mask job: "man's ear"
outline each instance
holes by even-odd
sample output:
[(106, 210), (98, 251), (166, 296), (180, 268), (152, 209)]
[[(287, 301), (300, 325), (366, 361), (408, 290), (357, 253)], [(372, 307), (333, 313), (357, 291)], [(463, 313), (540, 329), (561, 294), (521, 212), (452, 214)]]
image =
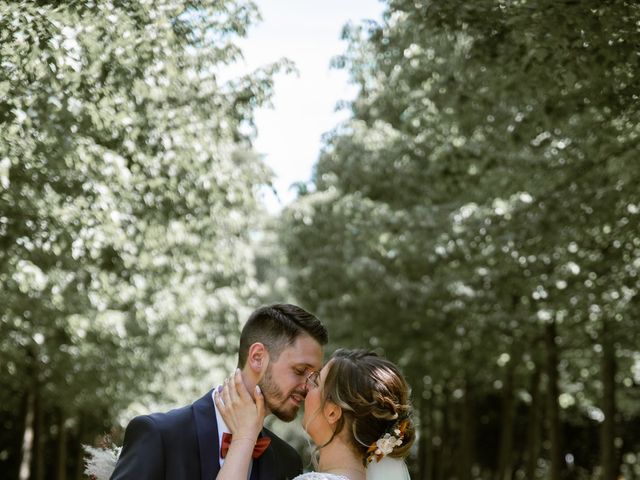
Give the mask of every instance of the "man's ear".
[(341, 418), (342, 414), (342, 410), (340, 406), (331, 401), (327, 401), (324, 406), (324, 415), (326, 419), (329, 424), (333, 425)]
[(257, 342), (250, 345), (248, 353), (247, 364), (251, 371), (255, 373), (257, 376), (261, 377), (269, 363), (269, 355), (265, 345), (259, 342)]

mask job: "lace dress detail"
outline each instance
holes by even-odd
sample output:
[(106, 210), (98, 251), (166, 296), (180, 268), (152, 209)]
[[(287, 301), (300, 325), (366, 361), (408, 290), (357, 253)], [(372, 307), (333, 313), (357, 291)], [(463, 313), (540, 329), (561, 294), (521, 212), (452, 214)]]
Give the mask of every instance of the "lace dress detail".
[(298, 476), (292, 480), (349, 480), (348, 477), (340, 476), (327, 473), (317, 472), (308, 472), (310, 473), (305, 473)]

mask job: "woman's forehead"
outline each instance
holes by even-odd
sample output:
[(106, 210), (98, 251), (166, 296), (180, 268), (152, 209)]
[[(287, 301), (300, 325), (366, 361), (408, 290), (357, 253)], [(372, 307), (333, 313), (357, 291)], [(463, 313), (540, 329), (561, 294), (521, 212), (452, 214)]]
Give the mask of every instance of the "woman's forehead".
[(324, 379), (328, 373), (334, 361), (333, 359), (330, 359), (322, 368), (320, 372), (320, 375), (322, 379)]

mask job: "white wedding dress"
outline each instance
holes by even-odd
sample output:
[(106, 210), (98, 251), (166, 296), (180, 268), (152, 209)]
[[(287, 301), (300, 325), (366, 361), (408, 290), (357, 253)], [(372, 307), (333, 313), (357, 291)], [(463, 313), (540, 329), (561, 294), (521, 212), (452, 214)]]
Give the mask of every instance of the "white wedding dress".
[(315, 472), (305, 473), (297, 476), (292, 480), (349, 480), (348, 477), (340, 476), (327, 473)]

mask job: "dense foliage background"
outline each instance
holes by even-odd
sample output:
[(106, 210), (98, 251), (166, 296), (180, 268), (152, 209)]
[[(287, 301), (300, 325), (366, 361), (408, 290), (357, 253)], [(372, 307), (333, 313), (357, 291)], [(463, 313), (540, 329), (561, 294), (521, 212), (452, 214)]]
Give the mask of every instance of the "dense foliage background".
[(360, 345), (364, 341), (400, 362), (413, 385), (421, 436), (412, 471), (417, 478), (607, 478), (640, 476), (639, 410), (640, 382), (639, 360), (640, 178), (640, 81), (640, 5), (627, 1), (593, 2), (502, 0), (473, 1), (389, 1), (384, 23), (346, 28), (349, 51), (335, 62), (350, 71), (361, 91), (351, 106), (353, 117), (328, 135), (311, 187), (285, 215), (282, 235), (295, 279), (291, 284), (300, 300), (329, 322), (335, 345)]
[(348, 107), (352, 117), (328, 134), (311, 183), (300, 188), (299, 199), (277, 218), (267, 219), (258, 194), (271, 175), (251, 146), (254, 110), (269, 100), (274, 73), (290, 66), (283, 62), (241, 78), (219, 81), (240, 53), (234, 43), (259, 16), (252, 3), (241, 0), (41, 1), (0, 1), (0, 468), (3, 478), (82, 478), (81, 443), (93, 443), (135, 412), (195, 399), (209, 386), (213, 369), (233, 360), (238, 332), (248, 310), (271, 299), (296, 301), (318, 314), (329, 326), (333, 346), (372, 347), (400, 364), (411, 383), (420, 438), (409, 462), (415, 479), (484, 478), (640, 478), (640, 279), (640, 144), (640, 7), (635, 1), (389, 0), (382, 23), (346, 26), (347, 52), (334, 62), (349, 71), (360, 93)]
[(259, 301), (251, 234), (263, 214), (257, 191), (269, 182), (269, 172), (250, 147), (253, 110), (270, 97), (272, 73), (283, 65), (273, 65), (248, 77), (219, 82), (216, 77), (240, 54), (234, 43), (258, 15), (252, 3), (239, 1), (86, 1), (57, 2), (0, 2), (0, 276), (1, 294), (0, 327), (0, 470), (3, 478), (62, 478), (82, 475), (80, 442), (91, 442), (117, 424), (125, 407), (147, 409), (150, 403), (171, 404), (178, 398), (198, 398), (208, 387), (210, 369), (234, 350), (240, 323), (247, 308)]

